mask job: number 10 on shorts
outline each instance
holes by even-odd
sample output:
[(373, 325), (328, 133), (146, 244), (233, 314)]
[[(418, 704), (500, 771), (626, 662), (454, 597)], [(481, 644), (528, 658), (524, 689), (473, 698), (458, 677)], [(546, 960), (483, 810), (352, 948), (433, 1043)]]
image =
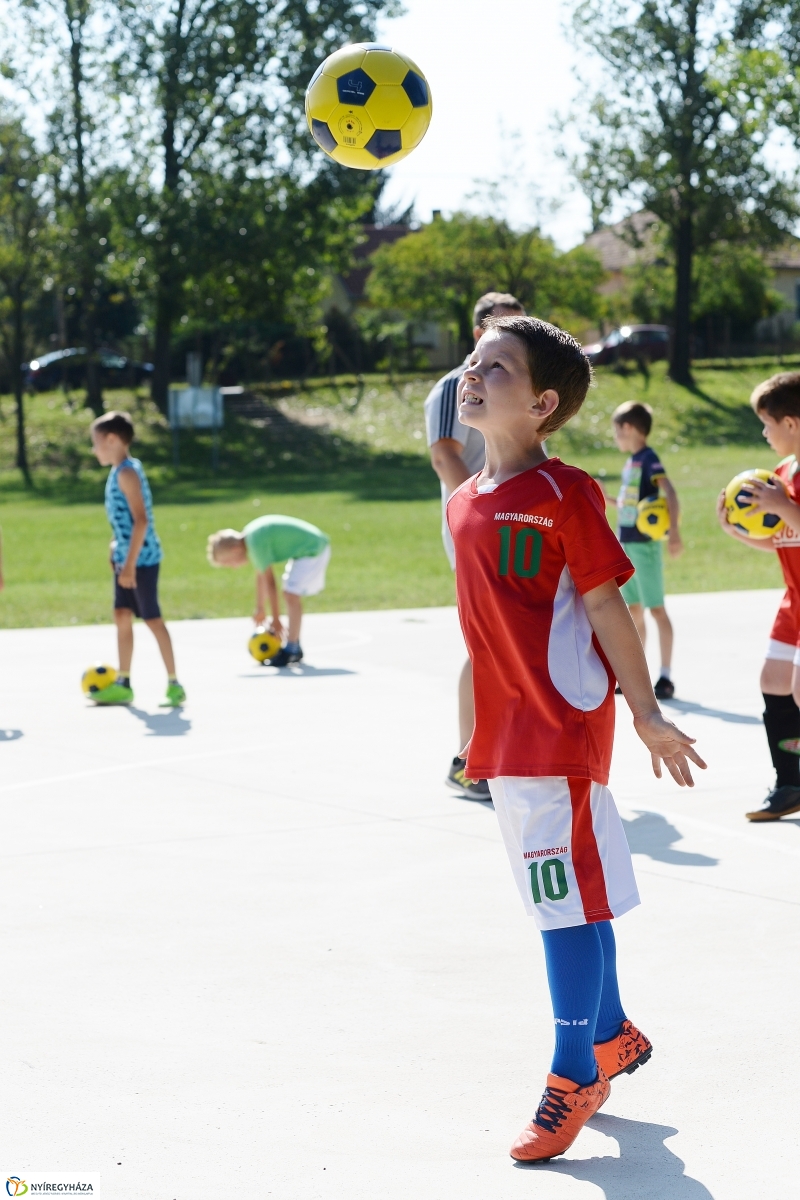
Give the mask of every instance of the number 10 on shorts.
[(559, 858), (548, 858), (540, 863), (534, 859), (529, 865), (530, 879), (532, 896), (535, 904), (542, 903), (542, 890), (548, 900), (557, 901), (564, 899), (568, 893), (568, 886), (564, 864)]

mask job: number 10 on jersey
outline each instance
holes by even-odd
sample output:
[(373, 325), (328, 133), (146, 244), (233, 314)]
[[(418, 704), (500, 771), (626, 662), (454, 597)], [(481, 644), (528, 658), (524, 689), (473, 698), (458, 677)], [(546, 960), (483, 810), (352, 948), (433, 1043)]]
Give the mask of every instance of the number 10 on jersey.
[(542, 541), (542, 534), (537, 529), (523, 528), (515, 529), (509, 525), (499, 527), (500, 543), (498, 574), (505, 577), (512, 573), (519, 578), (530, 579), (537, 575), (540, 568)]

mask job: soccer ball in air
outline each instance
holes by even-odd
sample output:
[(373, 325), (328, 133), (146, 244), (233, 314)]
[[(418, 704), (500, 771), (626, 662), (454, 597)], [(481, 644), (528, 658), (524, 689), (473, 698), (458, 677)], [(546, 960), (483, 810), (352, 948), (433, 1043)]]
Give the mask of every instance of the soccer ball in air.
[(250, 653), (259, 663), (263, 663), (276, 655), (281, 648), (281, 639), (265, 628), (258, 628), (248, 640), (248, 648)]
[(305, 102), (307, 121), (313, 137), (321, 149), (341, 165), (357, 169), (372, 170), (390, 166), (403, 158), (420, 143), (428, 128), (432, 114), (431, 94), (427, 81), (414, 61), (390, 47), (372, 43), (359, 43), (344, 47), (330, 55), (314, 74), (307, 88)]
[(665, 497), (657, 496), (641, 500), (636, 508), (638, 512), (636, 526), (639, 531), (655, 541), (662, 540), (669, 531), (670, 523), (668, 506)]
[(92, 696), (108, 687), (116, 680), (117, 672), (115, 668), (109, 665), (99, 664), (87, 668), (82, 675), (81, 686), (84, 693), (88, 696)]
[(754, 503), (753, 493), (747, 489), (747, 483), (755, 478), (778, 485), (785, 490), (785, 486), (779, 476), (765, 469), (752, 469), (739, 474), (728, 485), (725, 490), (725, 507), (727, 522), (741, 533), (753, 539), (767, 539), (782, 530), (785, 523), (778, 515), (765, 512), (750, 513)]

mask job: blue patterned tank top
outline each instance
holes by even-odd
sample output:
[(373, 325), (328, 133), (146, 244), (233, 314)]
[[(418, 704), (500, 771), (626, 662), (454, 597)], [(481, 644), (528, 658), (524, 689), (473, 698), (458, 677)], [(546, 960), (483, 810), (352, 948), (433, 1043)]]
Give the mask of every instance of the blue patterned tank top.
[(125, 468), (133, 469), (139, 477), (148, 523), (148, 529), (136, 565), (140, 567), (152, 566), (160, 562), (162, 557), (161, 543), (155, 531), (152, 507), (152, 497), (148, 481), (141, 462), (134, 458), (128, 457), (110, 471), (105, 488), (105, 508), (114, 536), (114, 545), (112, 551), (112, 562), (122, 565), (127, 557), (133, 526), (133, 519), (128, 502), (118, 483), (119, 471)]

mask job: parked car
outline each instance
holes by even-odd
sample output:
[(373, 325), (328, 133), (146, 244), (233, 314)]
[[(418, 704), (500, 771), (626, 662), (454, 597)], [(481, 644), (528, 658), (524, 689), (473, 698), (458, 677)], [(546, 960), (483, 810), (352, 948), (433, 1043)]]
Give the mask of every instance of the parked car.
[[(52, 390), (63, 385), (71, 388), (85, 386), (87, 352), (85, 348), (69, 348), (45, 354), (22, 365), (26, 387), (38, 391)], [(109, 350), (104, 349), (99, 351), (101, 383), (105, 387), (135, 386), (149, 378), (153, 370), (153, 364), (136, 362)]]
[(643, 359), (649, 362), (668, 357), (671, 331), (666, 325), (632, 325), (613, 330), (601, 341), (583, 347), (584, 352), (593, 365), (604, 365), (618, 361)]

